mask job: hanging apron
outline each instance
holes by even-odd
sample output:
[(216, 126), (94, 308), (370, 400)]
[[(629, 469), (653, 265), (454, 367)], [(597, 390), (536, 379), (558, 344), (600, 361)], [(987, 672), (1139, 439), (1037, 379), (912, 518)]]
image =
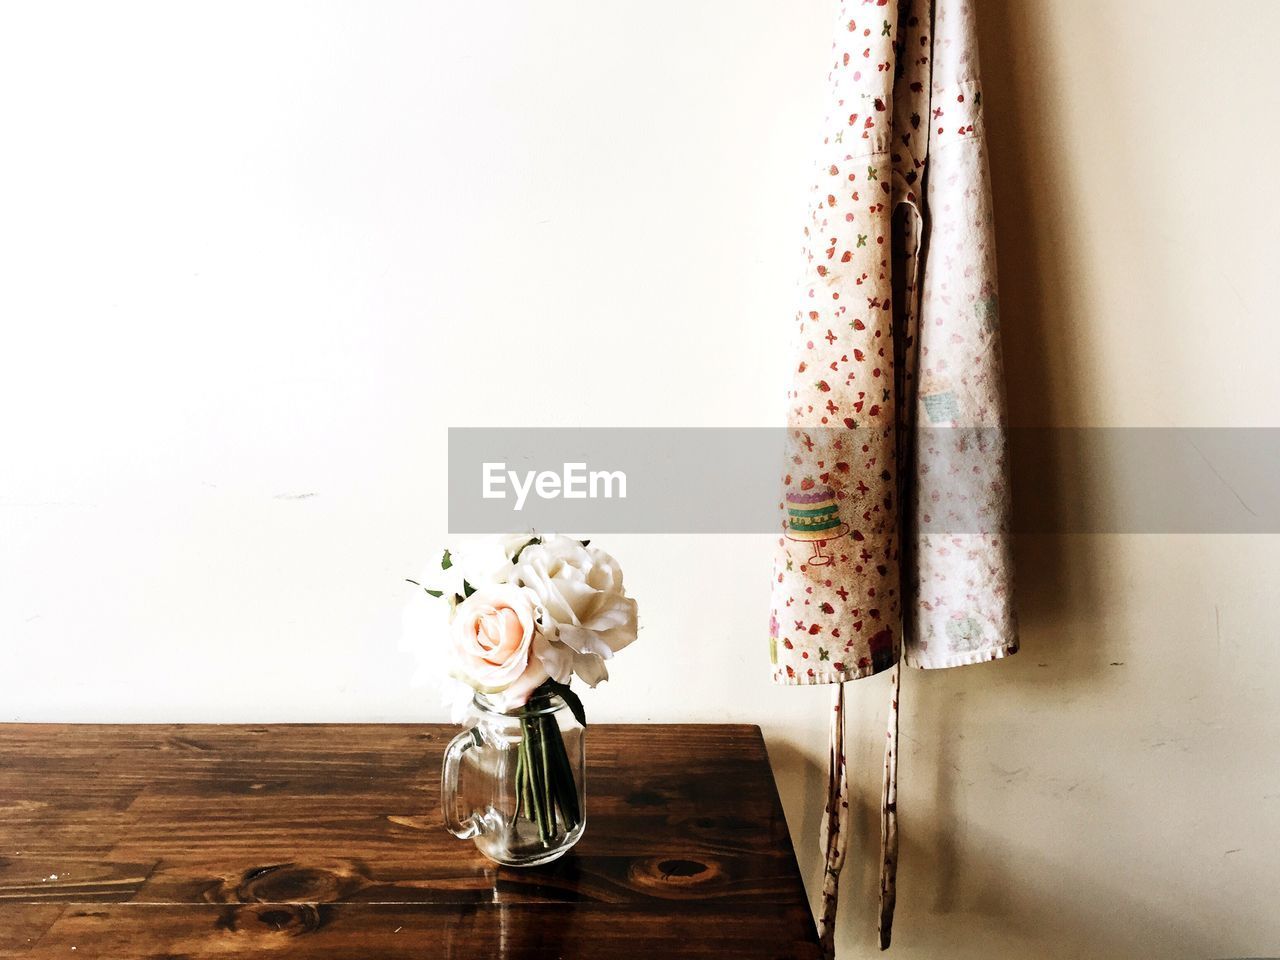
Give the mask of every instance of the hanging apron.
[(830, 957), (847, 830), (849, 786), (844, 754), (844, 682), (893, 670), (881, 807), (880, 942), (887, 949), (891, 936), (897, 856), (897, 738), (901, 659), (918, 668), (946, 668), (1001, 658), (1017, 651), (1008, 538), (1009, 503), (994, 242), (972, 0), (844, 0), (836, 23), (829, 105), (805, 237), (803, 275), (793, 329), (792, 385), (787, 397), (788, 444), (782, 480), (780, 529), (773, 578), (770, 644), (775, 681), (785, 684), (833, 684), (829, 777), (822, 841), (826, 859), (819, 928)]

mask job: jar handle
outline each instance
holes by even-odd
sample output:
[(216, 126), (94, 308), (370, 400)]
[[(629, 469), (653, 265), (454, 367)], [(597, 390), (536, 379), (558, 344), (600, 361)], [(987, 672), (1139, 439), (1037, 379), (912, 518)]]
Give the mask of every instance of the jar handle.
[(450, 832), (460, 839), (470, 839), (482, 833), (482, 821), (473, 813), (469, 813), (464, 817), (459, 817), (457, 808), (459, 779), (461, 760), (464, 753), (481, 742), (477, 729), (473, 727), (462, 732), (451, 741), (444, 754), (441, 781), (441, 804), (445, 825)]

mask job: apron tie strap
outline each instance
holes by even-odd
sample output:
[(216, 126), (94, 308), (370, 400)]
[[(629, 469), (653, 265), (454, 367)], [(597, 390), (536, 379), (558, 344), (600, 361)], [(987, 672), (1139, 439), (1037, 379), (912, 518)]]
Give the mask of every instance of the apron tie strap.
[(881, 950), (886, 950), (890, 946), (896, 895), (896, 878), (898, 855), (897, 809), (897, 778), (899, 707), (901, 680), (901, 661), (892, 668), (891, 687), (891, 701), (889, 711), (881, 805), (881, 858), (879, 916), (878, 930)]
[(825, 864), (819, 925), (820, 945), (827, 960), (834, 959), (834, 937), (839, 891), (839, 879), (845, 858), (849, 813), (849, 787), (844, 745), (844, 683), (837, 683), (835, 687), (830, 719), (830, 749), (827, 799), (821, 834), (821, 840), (825, 855)]

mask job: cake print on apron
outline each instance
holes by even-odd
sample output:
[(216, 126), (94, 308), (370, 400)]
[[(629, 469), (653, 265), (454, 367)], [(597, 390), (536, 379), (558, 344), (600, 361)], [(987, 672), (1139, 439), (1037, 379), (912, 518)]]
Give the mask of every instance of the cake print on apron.
[(828, 485), (819, 485), (811, 478), (804, 478), (798, 490), (789, 491), (786, 495), (787, 523), (786, 539), (813, 544), (813, 554), (804, 562), (809, 566), (824, 566), (832, 564), (834, 559), (831, 555), (823, 553), (823, 548), (830, 542), (848, 535), (851, 528), (840, 520), (836, 491)]

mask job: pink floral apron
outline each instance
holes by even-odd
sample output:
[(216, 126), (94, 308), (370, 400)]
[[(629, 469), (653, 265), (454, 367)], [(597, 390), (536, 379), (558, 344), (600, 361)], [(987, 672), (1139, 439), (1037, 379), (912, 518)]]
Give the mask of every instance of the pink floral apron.
[(775, 681), (786, 684), (834, 684), (829, 790), (823, 840), (827, 857), (820, 926), (825, 949), (832, 951), (838, 877), (844, 856), (849, 786), (843, 752), (843, 682), (893, 670), (882, 802), (881, 947), (890, 944), (896, 865), (896, 749), (901, 661), (926, 670), (978, 663), (1017, 652), (1008, 537), (1009, 510), (994, 238), (972, 0), (843, 0), (831, 52), (830, 101), (805, 239), (802, 281), (793, 330), (792, 388), (788, 394), (789, 445), (782, 485), (780, 529), (773, 579), (770, 647)]

